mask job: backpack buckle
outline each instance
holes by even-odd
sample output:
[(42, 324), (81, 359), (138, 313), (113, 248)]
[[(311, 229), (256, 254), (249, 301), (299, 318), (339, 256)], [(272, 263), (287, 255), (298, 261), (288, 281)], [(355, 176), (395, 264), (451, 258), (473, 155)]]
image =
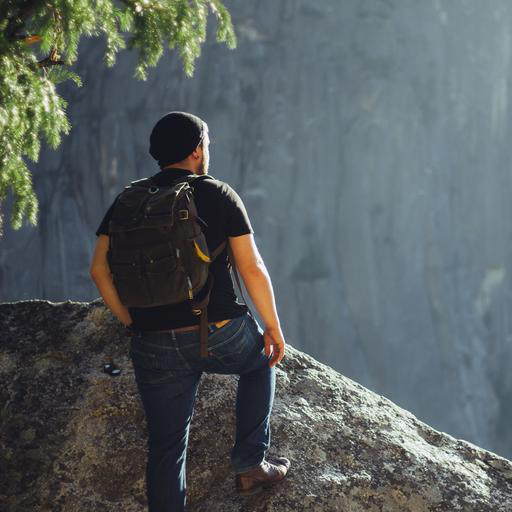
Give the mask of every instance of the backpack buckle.
[(189, 214), (188, 210), (180, 210), (178, 211), (179, 215), (179, 220), (188, 220), (189, 216)]
[(192, 313), (197, 316), (201, 315), (201, 311), (200, 309), (196, 309), (192, 308)]

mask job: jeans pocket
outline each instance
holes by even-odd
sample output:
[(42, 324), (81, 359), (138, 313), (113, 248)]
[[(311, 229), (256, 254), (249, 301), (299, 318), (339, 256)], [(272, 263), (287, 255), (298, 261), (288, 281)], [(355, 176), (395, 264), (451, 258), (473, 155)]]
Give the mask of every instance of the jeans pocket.
[[(240, 323), (233, 332), (229, 333), (228, 338), (219, 340), (216, 344), (209, 345), (208, 350), (211, 356), (222, 363), (225, 366), (231, 367), (243, 363), (248, 354), (251, 350), (252, 340), (250, 336), (247, 336), (246, 321), (245, 316)], [(219, 334), (223, 331), (221, 330), (219, 330)]]
[(146, 347), (132, 342), (129, 353), (134, 370), (136, 380), (138, 384), (148, 384), (146, 385), (159, 384), (165, 382), (175, 381), (178, 375), (177, 360), (176, 355), (172, 349), (168, 348), (159, 348), (154, 346)]

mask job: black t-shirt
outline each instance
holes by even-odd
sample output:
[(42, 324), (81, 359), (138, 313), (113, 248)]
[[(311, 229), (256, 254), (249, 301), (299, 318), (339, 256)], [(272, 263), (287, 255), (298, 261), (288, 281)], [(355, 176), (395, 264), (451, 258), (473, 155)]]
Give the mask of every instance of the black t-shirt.
[[(204, 179), (192, 185), (198, 214), (209, 226), (203, 229), (210, 252), (217, 248), (229, 236), (234, 237), (254, 233), (243, 202), (234, 189), (226, 183), (216, 179)], [(227, 246), (208, 267), (214, 278), (207, 311), (209, 322), (233, 318), (243, 315), (247, 310), (247, 306), (237, 301), (233, 283), (227, 264)], [(143, 330), (162, 330), (199, 324), (199, 317), (192, 314), (189, 300), (182, 303), (143, 308), (127, 307), (133, 320), (133, 328)], [(151, 177), (159, 186), (168, 185), (177, 178), (193, 174), (191, 170), (171, 168), (163, 170)], [(103, 218), (96, 232), (97, 237), (101, 234), (109, 235), (109, 222), (117, 196)], [(194, 296), (200, 299), (206, 287)]]

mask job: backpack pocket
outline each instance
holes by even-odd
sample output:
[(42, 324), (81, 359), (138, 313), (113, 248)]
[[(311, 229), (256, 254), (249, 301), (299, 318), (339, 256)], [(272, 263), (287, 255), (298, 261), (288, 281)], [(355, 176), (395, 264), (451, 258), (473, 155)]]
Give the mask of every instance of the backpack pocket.
[(186, 299), (183, 290), (185, 286), (184, 279), (176, 269), (176, 260), (173, 254), (155, 259), (150, 259), (144, 262), (121, 263), (110, 262), (113, 277), (113, 281), (121, 301), (127, 306), (134, 307), (150, 307), (180, 302)]
[(118, 263), (110, 262), (110, 267), (113, 279), (113, 283), (121, 301), (125, 306), (136, 307), (143, 307), (152, 301), (148, 285), (143, 273), (143, 268), (140, 264), (134, 263)]
[(155, 260), (149, 260), (145, 265), (145, 271), (148, 285), (152, 299), (152, 306), (168, 304), (173, 304), (184, 301), (186, 297), (185, 277), (182, 272), (178, 271), (175, 255), (171, 255)]

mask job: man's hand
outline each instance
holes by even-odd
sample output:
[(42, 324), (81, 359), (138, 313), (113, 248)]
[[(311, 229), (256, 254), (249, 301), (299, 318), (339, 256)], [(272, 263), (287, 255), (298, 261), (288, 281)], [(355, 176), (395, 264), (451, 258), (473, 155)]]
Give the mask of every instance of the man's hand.
[(285, 343), (282, 331), (281, 331), (280, 327), (270, 327), (265, 329), (264, 333), (265, 353), (267, 357), (273, 355), (269, 363), (269, 367), (271, 368), (276, 365), (281, 361), (285, 354)]

